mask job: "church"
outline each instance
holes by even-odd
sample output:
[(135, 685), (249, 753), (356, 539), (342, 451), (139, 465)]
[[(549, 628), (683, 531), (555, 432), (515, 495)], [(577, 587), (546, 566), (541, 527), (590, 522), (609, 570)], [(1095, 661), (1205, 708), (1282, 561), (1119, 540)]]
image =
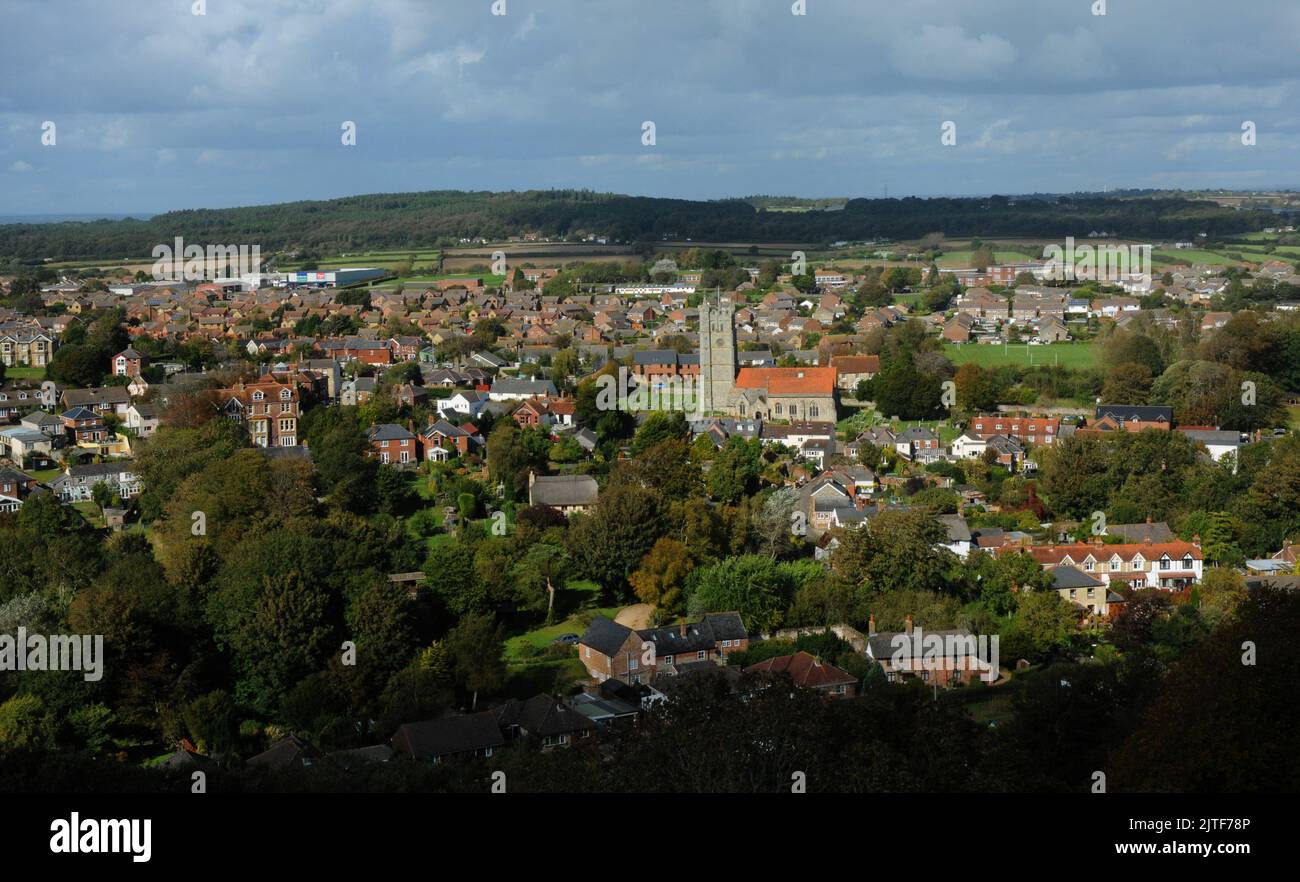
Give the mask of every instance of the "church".
[(700, 358), (697, 409), (702, 414), (718, 413), (744, 419), (803, 421), (836, 421), (836, 371), (833, 367), (747, 368), (737, 370), (733, 304), (721, 300), (711, 304), (706, 296), (699, 308)]

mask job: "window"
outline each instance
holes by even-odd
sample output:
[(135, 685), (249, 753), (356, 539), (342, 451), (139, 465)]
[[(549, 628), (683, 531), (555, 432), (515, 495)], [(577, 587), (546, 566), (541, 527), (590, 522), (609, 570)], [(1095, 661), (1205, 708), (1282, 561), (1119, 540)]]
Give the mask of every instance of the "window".
[(259, 390), (256, 390), (251, 398), (255, 401), (259, 401), (263, 400), (264, 396), (263, 392)]
[(1069, 596), (1071, 600), (1075, 599), (1077, 595), (1077, 589), (1069, 589)]
[(584, 653), (586, 658), (591, 658), (591, 648), (588, 646), (584, 646)]
[(819, 416), (819, 410), (816, 405), (812, 405), (809, 409), (809, 416), (814, 419)]
[(292, 393), (290, 389), (285, 389), (280, 392), (280, 397), (282, 401), (287, 401), (291, 399)]
[(1161, 571), (1168, 571), (1171, 567), (1171, 562), (1167, 557), (1161, 559), (1159, 567)]
[(1183, 560), (1183, 568), (1190, 570), (1193, 568), (1193, 560), (1190, 555), (1186, 555)]
[(663, 664), (667, 665), (671, 665), (673, 662), (673, 657), (670, 653), (662, 657)]
[(1095, 588), (1089, 588), (1087, 592), (1087, 596), (1090, 600), (1094, 598), (1095, 594)]
[(697, 660), (704, 660), (707, 658), (707, 654), (705, 650), (701, 650), (697, 652)]
[(634, 656), (629, 656), (628, 663), (628, 671), (635, 670), (638, 668), (639, 663), (638, 659)]
[(400, 460), (403, 464), (409, 462), (410, 456), (409, 451), (403, 450), (400, 455)]

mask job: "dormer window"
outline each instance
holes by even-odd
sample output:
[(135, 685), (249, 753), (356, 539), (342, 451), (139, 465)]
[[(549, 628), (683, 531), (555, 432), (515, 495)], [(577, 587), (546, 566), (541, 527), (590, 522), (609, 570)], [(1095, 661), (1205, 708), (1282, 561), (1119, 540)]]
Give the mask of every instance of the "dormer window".
[(280, 396), (281, 400), (289, 400), (292, 394), (290, 389), (285, 389), (281, 391)]
[(262, 391), (258, 390), (253, 393), (252, 400), (257, 401), (262, 401), (265, 397)]

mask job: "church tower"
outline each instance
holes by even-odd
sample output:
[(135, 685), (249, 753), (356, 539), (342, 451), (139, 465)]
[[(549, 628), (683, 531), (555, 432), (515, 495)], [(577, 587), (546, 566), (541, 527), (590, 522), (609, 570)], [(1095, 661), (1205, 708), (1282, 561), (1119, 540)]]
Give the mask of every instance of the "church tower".
[(717, 411), (729, 412), (736, 374), (736, 356), (734, 322), (734, 305), (719, 297), (717, 304), (710, 304), (706, 293), (699, 307), (700, 357), (700, 376), (697, 411), (702, 415)]

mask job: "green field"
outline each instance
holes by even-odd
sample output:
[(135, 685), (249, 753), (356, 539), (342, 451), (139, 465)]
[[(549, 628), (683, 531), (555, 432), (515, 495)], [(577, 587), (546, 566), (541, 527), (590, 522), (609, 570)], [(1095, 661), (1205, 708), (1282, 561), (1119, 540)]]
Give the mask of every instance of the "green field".
[(44, 380), (46, 367), (15, 366), (5, 368), (5, 377), (10, 380)]
[[(946, 251), (937, 262), (941, 268), (969, 268), (974, 251), (967, 250), (963, 251)], [(994, 251), (995, 260), (1000, 264), (1010, 264), (1023, 263), (1033, 260), (1041, 260), (1043, 255), (1033, 255), (1017, 251)]]
[(956, 365), (974, 363), (986, 368), (1009, 364), (1028, 366), (1056, 364), (1066, 368), (1081, 369), (1096, 367), (1099, 355), (1097, 344), (1084, 342), (1069, 342), (1039, 345), (1017, 344), (944, 344), (944, 353)]

